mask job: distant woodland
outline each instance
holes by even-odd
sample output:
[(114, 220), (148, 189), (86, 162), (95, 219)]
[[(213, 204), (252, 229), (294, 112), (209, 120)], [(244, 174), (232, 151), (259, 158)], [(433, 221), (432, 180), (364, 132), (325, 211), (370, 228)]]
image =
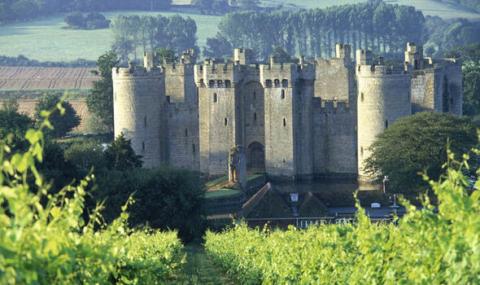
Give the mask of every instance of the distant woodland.
[(130, 9), (141, 10), (161, 10), (169, 8), (171, 3), (171, 0), (91, 0), (2, 0), (0, 3), (0, 23), (27, 20), (41, 16), (45, 16), (57, 13), (66, 12), (93, 12), (115, 10), (126, 10)]

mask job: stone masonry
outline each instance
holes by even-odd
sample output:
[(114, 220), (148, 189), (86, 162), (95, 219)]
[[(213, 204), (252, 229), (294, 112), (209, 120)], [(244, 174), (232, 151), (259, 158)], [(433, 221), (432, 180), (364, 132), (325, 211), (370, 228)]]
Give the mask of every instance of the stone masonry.
[(166, 165), (198, 171), (211, 176), (227, 175), (229, 151), (236, 145), (245, 148), (248, 172), (266, 172), (270, 177), (292, 179), (307, 177), (339, 178), (350, 177), (368, 183), (370, 178), (363, 170), (364, 161), (369, 155), (369, 148), (375, 138), (399, 118), (421, 111), (449, 112), (458, 115), (462, 114), (463, 94), (461, 64), (451, 59), (434, 60), (423, 57), (423, 49), (408, 42), (405, 54), (405, 61), (398, 66), (386, 65), (381, 58), (375, 61), (369, 51), (358, 50), (354, 61), (350, 46), (338, 44), (336, 58), (308, 60), (303, 58), (291, 60), (272, 56), (267, 63), (255, 62), (252, 51), (245, 49), (235, 49), (232, 59), (225, 62), (208, 59), (197, 65), (192, 54), (185, 53), (179, 62), (155, 66), (153, 54), (145, 54), (144, 67), (117, 68), (113, 69), (115, 135), (123, 134), (131, 140), (134, 150), (143, 157), (146, 167)]

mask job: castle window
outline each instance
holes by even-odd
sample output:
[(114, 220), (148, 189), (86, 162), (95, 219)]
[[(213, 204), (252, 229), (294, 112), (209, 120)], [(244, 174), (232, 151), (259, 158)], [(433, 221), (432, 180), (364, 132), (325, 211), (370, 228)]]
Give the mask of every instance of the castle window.
[(201, 87), (204, 87), (205, 86), (204, 81), (204, 79), (200, 79), (200, 83), (199, 81)]
[(145, 116), (144, 119), (144, 127), (147, 128), (147, 116)]
[(287, 125), (286, 118), (283, 118), (283, 127), (287, 127), (285, 126)]
[(145, 142), (142, 142), (142, 152), (145, 152)]
[(213, 96), (213, 102), (216, 103), (218, 102), (218, 98), (217, 93), (214, 93)]
[(282, 89), (281, 92), (281, 99), (285, 99), (285, 90)]
[(279, 79), (275, 79), (274, 82), (275, 87), (280, 87), (280, 80)]
[(185, 132), (185, 137), (188, 137), (188, 130), (186, 127)]
[(364, 153), (364, 149), (362, 146), (360, 150), (361, 157), (363, 157)]
[(215, 81), (214, 80), (210, 80), (209, 83), (209, 87), (212, 88), (215, 86)]
[(194, 144), (192, 144), (192, 154), (195, 155), (196, 151), (196, 145)]
[(364, 94), (362, 91), (360, 95), (361, 99), (360, 97), (362, 103), (364, 100)]
[(230, 80), (226, 80), (225, 83), (225, 87), (227, 88), (231, 88), (231, 81)]
[(218, 80), (217, 82), (217, 86), (218, 88), (222, 88), (223, 86), (223, 81), (222, 80)]
[(267, 88), (271, 88), (272, 86), (272, 80), (266, 80), (266, 86)]
[(254, 90), (253, 95), (253, 99), (255, 102), (256, 98), (256, 93)]
[(287, 88), (288, 86), (288, 81), (289, 80), (285, 79), (283, 80), (282, 81), (282, 87)]
[(254, 117), (253, 120), (255, 124), (257, 121), (257, 113), (254, 113)]
[(171, 103), (171, 97), (170, 96), (166, 96), (166, 99), (167, 103)]
[(385, 128), (386, 130), (389, 126), (389, 121), (387, 120), (385, 120)]
[(228, 124), (228, 120), (226, 117), (224, 120), (224, 125), (227, 126)]

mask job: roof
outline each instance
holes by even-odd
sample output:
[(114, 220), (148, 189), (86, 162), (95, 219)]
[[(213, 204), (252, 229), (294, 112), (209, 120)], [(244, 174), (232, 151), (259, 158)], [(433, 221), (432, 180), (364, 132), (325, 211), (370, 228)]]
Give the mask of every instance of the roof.
[(195, 0), (172, 0), (171, 3), (171, 5), (178, 6), (188, 6), (193, 5), (195, 4)]

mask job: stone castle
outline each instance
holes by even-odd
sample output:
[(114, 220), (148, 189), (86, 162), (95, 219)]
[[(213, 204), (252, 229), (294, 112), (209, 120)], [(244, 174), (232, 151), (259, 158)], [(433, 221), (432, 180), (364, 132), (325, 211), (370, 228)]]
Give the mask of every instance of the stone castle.
[(369, 178), (363, 170), (363, 162), (369, 155), (369, 147), (375, 138), (399, 118), (421, 111), (449, 112), (462, 115), (462, 72), (460, 63), (449, 59), (435, 60), (424, 58), (422, 47), (409, 43), (405, 52), (405, 61), (399, 66), (385, 64), (381, 58), (374, 62), (371, 52), (363, 50), (356, 51), (356, 60), (351, 59), (351, 46), (337, 44), (335, 58), (310, 60), (300, 59), (293, 60), (272, 56), (267, 63), (256, 63), (250, 50), (235, 49), (232, 61), (205, 60), (203, 64), (196, 64), (191, 53), (185, 53), (179, 62), (155, 66), (153, 54), (145, 54), (144, 67), (117, 68), (113, 69), (115, 136), (123, 134), (132, 141), (133, 150), (143, 157), (145, 168), (166, 165), (198, 171), (210, 176), (227, 175), (229, 151), (233, 146), (240, 145), (245, 149), (248, 172), (264, 172), (272, 177), (294, 179), (305, 177), (357, 178), (367, 182)]

